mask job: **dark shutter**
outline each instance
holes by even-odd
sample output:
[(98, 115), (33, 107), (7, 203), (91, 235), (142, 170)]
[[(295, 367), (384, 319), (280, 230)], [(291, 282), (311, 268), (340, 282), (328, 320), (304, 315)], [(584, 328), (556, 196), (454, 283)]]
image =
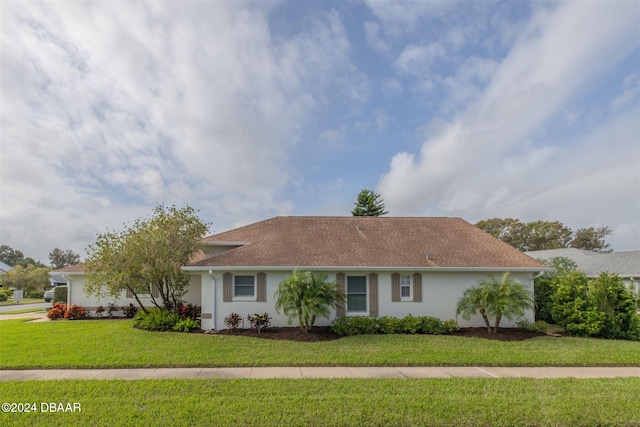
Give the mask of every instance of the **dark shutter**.
[(415, 273), (413, 276), (413, 301), (416, 302), (422, 302), (422, 274), (420, 273)]
[(259, 302), (266, 302), (266, 274), (262, 272), (257, 274), (257, 287), (256, 294), (257, 296), (256, 301)]
[(127, 287), (126, 290), (126, 298), (134, 298), (133, 292), (132, 292), (130, 288)]
[(370, 273), (369, 276), (369, 317), (376, 317), (379, 315), (378, 300), (378, 273)]
[(400, 274), (394, 272), (391, 276), (392, 298), (392, 302), (400, 302), (401, 300), (400, 283)]
[(223, 274), (223, 302), (231, 302), (233, 297), (233, 282), (232, 284), (233, 277), (231, 273), (227, 272)]
[[(337, 288), (340, 293), (345, 293), (345, 273), (337, 273), (336, 278)], [(338, 302), (336, 305), (336, 317), (344, 317), (346, 313), (345, 306), (345, 302)]]

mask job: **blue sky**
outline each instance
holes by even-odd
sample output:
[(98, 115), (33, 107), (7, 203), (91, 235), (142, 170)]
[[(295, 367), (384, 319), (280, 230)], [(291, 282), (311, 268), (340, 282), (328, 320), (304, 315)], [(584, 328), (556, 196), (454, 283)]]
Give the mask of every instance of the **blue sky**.
[(472, 222), (493, 217), (517, 217), (523, 220), (557, 220), (574, 229), (606, 225), (615, 231), (608, 239), (616, 250), (640, 250), (640, 5), (637, 1), (531, 2), (421, 1), (277, 2), (251, 1), (123, 2), (1, 2), (0, 241), (45, 262), (54, 246), (82, 253), (97, 234), (150, 214), (156, 203), (193, 205), (216, 232), (277, 215), (349, 215), (358, 192), (367, 187), (381, 194), (392, 216), (457, 216)]

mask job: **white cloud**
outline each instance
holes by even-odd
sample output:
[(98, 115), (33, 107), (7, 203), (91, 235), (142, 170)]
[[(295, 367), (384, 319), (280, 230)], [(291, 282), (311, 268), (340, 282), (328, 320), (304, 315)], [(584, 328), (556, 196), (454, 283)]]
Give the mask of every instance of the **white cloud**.
[[(630, 2), (607, 3), (601, 2), (567, 2), (550, 9), (539, 9), (506, 57), (493, 71), (493, 64), (470, 68), (481, 72), (468, 74), (485, 81), (492, 72), (488, 85), (478, 92), (476, 88), (471, 95), (459, 94), (460, 99), (476, 99), (425, 141), (419, 154), (399, 153), (392, 159), (388, 172), (381, 178), (378, 187), (390, 211), (395, 215), (410, 214), (460, 215), (472, 220), (495, 216), (519, 216), (525, 219), (552, 219), (575, 218), (578, 227), (593, 222), (605, 223), (615, 229), (615, 225), (632, 222), (638, 235), (639, 198), (637, 169), (639, 133), (637, 123), (638, 103), (610, 117), (600, 116), (600, 125), (594, 130), (595, 123), (587, 122), (587, 132), (563, 141), (548, 141), (544, 139), (546, 128), (595, 81), (638, 47), (637, 28), (637, 4)], [(625, 207), (606, 205), (625, 198), (630, 201)], [(624, 245), (633, 245), (634, 237), (628, 237)]]
[(417, 0), (396, 1), (376, 0), (365, 0), (365, 2), (372, 11), (375, 16), (382, 21), (386, 31), (391, 34), (397, 34), (415, 30), (422, 19), (429, 17), (440, 17), (445, 15), (455, 7), (457, 2), (450, 0), (433, 0), (429, 1)]
[(445, 48), (439, 43), (434, 42), (424, 45), (409, 45), (401, 52), (394, 65), (400, 72), (411, 75), (422, 76), (430, 73), (431, 66), (439, 59), (444, 57), (446, 53)]
[(366, 39), (369, 46), (374, 49), (383, 52), (389, 50), (389, 46), (382, 38), (380, 34), (381, 29), (380, 25), (375, 22), (371, 21), (367, 21), (364, 25)]
[(283, 198), (283, 190), (295, 172), (288, 154), (299, 142), (303, 128), (338, 95), (357, 103), (367, 98), (367, 82), (349, 61), (350, 45), (340, 18), (334, 10), (313, 14), (295, 35), (287, 38), (275, 37), (269, 23), (269, 5), (222, 2), (188, 2), (122, 3), (118, 2), (26, 3), (3, 3), (2, 26), (2, 190), (2, 238), (4, 242), (44, 261), (49, 250), (57, 246), (82, 251), (78, 241), (92, 241), (96, 232), (149, 213), (154, 203), (188, 203), (201, 208), (203, 217), (228, 226), (291, 211), (291, 203)]

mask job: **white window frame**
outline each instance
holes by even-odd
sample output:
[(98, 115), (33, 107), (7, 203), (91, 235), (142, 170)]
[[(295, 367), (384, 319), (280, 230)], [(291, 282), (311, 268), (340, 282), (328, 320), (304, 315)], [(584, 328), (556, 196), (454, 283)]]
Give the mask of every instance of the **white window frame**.
[[(413, 279), (411, 274), (400, 274), (400, 293), (401, 301), (413, 301)], [(408, 288), (408, 296), (403, 296), (403, 288)]]
[[(345, 310), (348, 315), (353, 316), (368, 316), (369, 305), (368, 299), (369, 297), (368, 282), (368, 277), (365, 275), (351, 275), (346, 277), (345, 282), (345, 287), (347, 298)], [(348, 298), (349, 294), (349, 277), (361, 277), (365, 279), (365, 289), (364, 293), (365, 299), (365, 310), (356, 310), (358, 311), (349, 310)], [(356, 295), (362, 295), (361, 293)]]
[[(232, 295), (232, 301), (256, 301), (257, 297), (257, 282), (256, 275), (252, 274), (241, 274), (237, 275), (233, 274)], [(253, 277), (253, 295), (249, 295), (237, 296), (236, 293), (236, 285), (237, 287), (236, 278), (239, 277)]]

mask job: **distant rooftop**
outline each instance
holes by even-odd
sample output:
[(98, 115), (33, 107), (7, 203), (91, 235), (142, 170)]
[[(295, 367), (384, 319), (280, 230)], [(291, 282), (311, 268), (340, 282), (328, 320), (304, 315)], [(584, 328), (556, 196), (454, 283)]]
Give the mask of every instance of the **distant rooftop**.
[(640, 278), (640, 251), (617, 252), (611, 253), (601, 253), (572, 248), (567, 248), (563, 249), (559, 249), (535, 251), (526, 252), (527, 255), (537, 259), (550, 259), (556, 257), (564, 257), (573, 260), (577, 265), (579, 270), (583, 271), (588, 276), (596, 276), (603, 272), (615, 273), (624, 278)]

